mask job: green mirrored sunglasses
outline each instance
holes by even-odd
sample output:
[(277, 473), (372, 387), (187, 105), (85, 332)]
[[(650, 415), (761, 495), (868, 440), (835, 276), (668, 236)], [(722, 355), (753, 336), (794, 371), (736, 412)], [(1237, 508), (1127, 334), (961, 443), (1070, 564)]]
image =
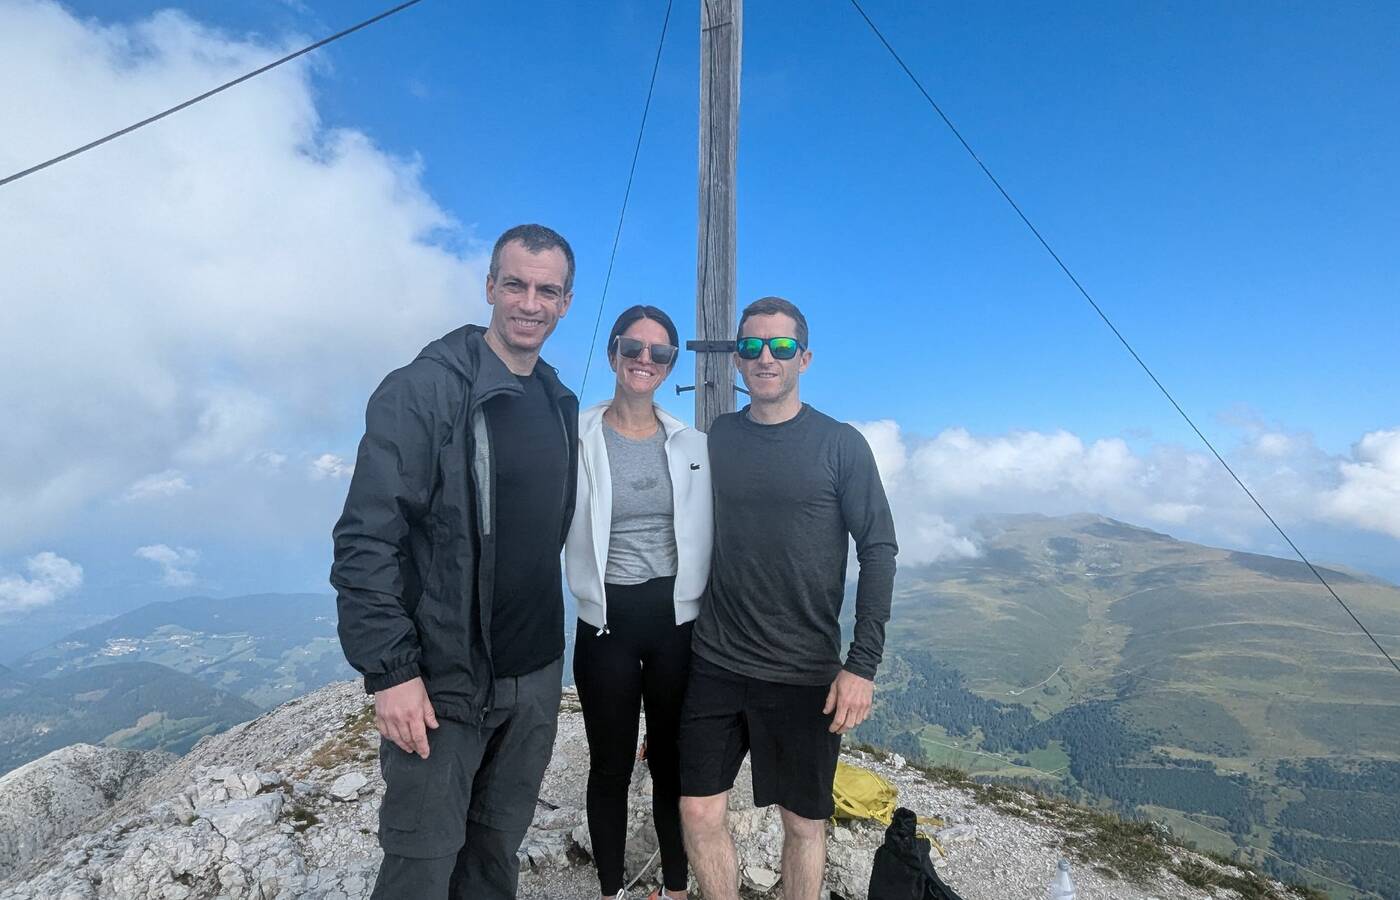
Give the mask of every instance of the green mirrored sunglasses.
[(805, 350), (803, 344), (793, 337), (773, 337), (769, 338), (749, 337), (741, 337), (736, 340), (735, 352), (742, 359), (748, 360), (759, 359), (766, 343), (774, 359), (781, 360), (789, 360), (795, 357), (800, 351)]

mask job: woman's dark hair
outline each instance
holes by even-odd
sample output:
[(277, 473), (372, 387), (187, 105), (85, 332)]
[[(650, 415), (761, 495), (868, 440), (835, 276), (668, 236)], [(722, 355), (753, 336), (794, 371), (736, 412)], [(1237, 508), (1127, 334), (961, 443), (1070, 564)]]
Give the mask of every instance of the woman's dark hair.
[(637, 304), (623, 311), (616, 320), (610, 332), (606, 345), (609, 358), (615, 356), (615, 338), (622, 334), (634, 323), (643, 319), (649, 319), (658, 322), (666, 330), (670, 344), (679, 348), (680, 344), (677, 329), (671, 318), (662, 310), (654, 306)]

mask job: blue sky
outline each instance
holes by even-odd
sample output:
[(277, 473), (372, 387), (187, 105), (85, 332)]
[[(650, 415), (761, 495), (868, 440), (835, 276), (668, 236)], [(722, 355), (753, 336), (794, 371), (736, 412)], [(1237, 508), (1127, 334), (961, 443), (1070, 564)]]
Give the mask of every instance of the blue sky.
[[(1392, 5), (1083, 4), (1069, 9), (1022, 4), (918, 5), (870, 2), (868, 10), (993, 170), (1168, 384), (1204, 419), (1239, 405), (1315, 435), (1334, 451), (1396, 416), (1384, 386), (1397, 383), (1400, 267), (1400, 11)], [(1055, 427), (1102, 435), (1134, 429), (1185, 439), (1179, 422), (914, 91), (846, 2), (750, 4), (746, 13), (740, 161), (739, 298), (780, 292), (809, 308), (819, 357), (808, 388), (815, 399), (844, 417), (893, 418), (926, 432), (957, 422), (977, 431)], [(359, 128), (392, 153), (421, 157), (425, 187), (482, 242), (524, 218), (553, 223), (575, 243), (581, 262), (576, 306), (548, 354), (576, 382), (588, 343), (664, 3), (533, 5), (429, 2), (329, 48), (315, 85), (326, 122)], [(693, 302), (698, 14), (694, 3), (676, 4), (605, 318), (636, 299), (662, 304), (688, 325)], [(383, 8), (377, 3), (178, 3), (197, 19), (233, 30), (318, 36)], [(167, 4), (71, 3), (72, 9), (107, 20), (140, 17)]]
[[(1392, 4), (906, 4), (868, 0), (867, 9), (981, 156), (1186, 408), (1318, 556), (1395, 576), (1400, 523), (1383, 508), (1400, 481), (1396, 338), (1400, 333), (1400, 9)], [(967, 157), (846, 2), (747, 4), (739, 157), (739, 302), (775, 292), (807, 310), (816, 359), (803, 395), (840, 419), (899, 423), (886, 452), (913, 466), (921, 447), (962, 428), (998, 475), (992, 491), (958, 512), (1092, 508), (1198, 540), (1280, 552), (1252, 512), (1203, 469), (1194, 438)], [(189, 191), (200, 162), (177, 142), (229, 124), (231, 146), (259, 128), (259, 92), (287, 98), (288, 122), (312, 109), (316, 142), (344, 128), (367, 140), (366, 185), (388, 172), (405, 183), (423, 234), (353, 235), (398, 256), (390, 240), (435, 248), (423, 290), (445, 292), (437, 307), (410, 322), (451, 322), (450, 284), (475, 282), (481, 255), (500, 230), (525, 220), (548, 222), (571, 239), (580, 261), (574, 306), (545, 353), (571, 385), (580, 383), (664, 3), (459, 4), (428, 0), (253, 88), (252, 84), (27, 181), (19, 207), (40, 209), (69, 185), (114, 192), (113, 204)], [(320, 589), (328, 556), (327, 527), (344, 489), (343, 470), (319, 468), (301, 513), (194, 502), (212, 484), (246, 496), (260, 490), (227, 474), (257, 457), (352, 460), (364, 399), (375, 380), (438, 332), (419, 325), (293, 409), (275, 406), (275, 361), (244, 350), (207, 359), (172, 345), (167, 379), (200, 386), (203, 406), (171, 414), (169, 429), (202, 427), (253, 396), (266, 421), (234, 465), (150, 424), (140, 460), (0, 545), (0, 576), (25, 577), (26, 561), (47, 550), (84, 566), (84, 588), (23, 614), (37, 619), (61, 609), (111, 609), (182, 593)], [(690, 337), (695, 276), (698, 7), (676, 3), (603, 322), (634, 301), (670, 309)], [(201, 31), (187, 41), (236, 44), (249, 62), (377, 13), (377, 2), (174, 3)], [(108, 121), (57, 124), (13, 98), (26, 140), (0, 156), (10, 171), (106, 130)], [(212, 85), (196, 62), (163, 70), (160, 87), (129, 98), (117, 68), (110, 121), (119, 125)], [(1062, 491), (1029, 490), (1014, 476), (1049, 451), (1015, 436), (1065, 433), (1077, 439)], [(110, 0), (64, 4), (87, 28), (138, 29), (167, 4)], [(304, 259), (335, 268), (340, 235), (311, 227), (262, 256), (291, 271)], [(1082, 487), (1098, 466), (1094, 442), (1117, 441), (1137, 460), (1114, 489)], [(193, 550), (190, 578), (154, 583), (156, 552), (134, 557), (136, 546)], [(10, 76), (38, 86), (85, 68), (53, 53)], [(366, 326), (405, 302), (390, 289), (344, 304)], [(245, 179), (259, 192), (259, 156), (210, 167), (212, 185)], [(127, 226), (116, 212), (81, 219), (99, 244)], [(585, 402), (610, 391), (608, 372), (596, 357)], [(227, 242), (223, 234), (190, 251), (192, 272)], [(118, 184), (103, 172), (146, 164), (152, 177)], [(940, 515), (948, 492), (928, 494), (909, 515)], [(167, 145), (188, 177), (161, 182)], [(190, 226), (192, 246), (220, 214), (217, 204)], [(180, 508), (132, 507), (135, 496), (174, 497)], [(15, 451), (19, 466), (45, 446), (38, 440)], [(227, 387), (243, 392), (222, 406), (207, 398)], [(14, 510), (47, 501), (15, 491)], [(336, 353), (322, 341), (289, 354)], [(143, 493), (138, 475), (171, 486)], [(390, 189), (385, 218), (401, 209)]]

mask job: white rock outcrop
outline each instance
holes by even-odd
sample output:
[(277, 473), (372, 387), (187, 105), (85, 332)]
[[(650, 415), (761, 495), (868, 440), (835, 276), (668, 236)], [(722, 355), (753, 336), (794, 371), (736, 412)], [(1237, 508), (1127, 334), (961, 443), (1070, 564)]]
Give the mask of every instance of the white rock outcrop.
[(52, 752), (0, 776), (0, 877), (78, 831), (84, 824), (131, 792), (136, 785), (177, 758), (173, 754), (108, 748), (85, 744), (76, 744)]
[[(383, 792), (371, 706), (355, 682), (333, 684), (195, 746), (187, 755), (143, 779), (110, 809), (99, 813), (62, 841), (51, 835), (25, 846), (43, 849), (0, 881), (0, 900), (362, 900), (369, 896), (381, 856), (374, 833)], [(877, 770), (899, 788), (901, 804), (944, 820), (945, 856), (936, 860), (941, 876), (967, 900), (1007, 900), (1042, 896), (1073, 827), (1026, 796), (1023, 807), (1006, 791), (993, 803), (974, 786), (934, 782), (896, 758), (887, 763), (856, 753), (847, 759)], [(587, 747), (576, 695), (566, 690), (554, 755), (539, 796), (535, 820), (520, 851), (522, 900), (597, 897), (599, 888), (591, 867), (585, 811)], [(753, 809), (746, 768), (731, 797), (731, 817), (747, 896), (780, 895), (781, 824), (776, 809)], [(871, 864), (884, 833), (881, 825), (857, 823), (830, 826), (827, 888), (848, 900), (865, 900)], [(1131, 884), (1083, 864), (1074, 869), (1080, 900), (1208, 899), (1229, 894), (1197, 891), (1164, 870)], [(641, 764), (633, 778), (627, 870), (638, 874), (641, 897), (656, 883), (656, 839), (651, 827), (650, 782)], [(0, 811), (14, 804), (7, 780), (0, 787)]]

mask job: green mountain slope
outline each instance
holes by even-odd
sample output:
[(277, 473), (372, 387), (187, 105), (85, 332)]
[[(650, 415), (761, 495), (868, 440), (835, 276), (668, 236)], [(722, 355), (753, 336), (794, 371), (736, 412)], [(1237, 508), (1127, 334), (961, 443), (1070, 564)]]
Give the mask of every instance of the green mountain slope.
[[(1218, 727), (1241, 752), (1270, 745), (1291, 755), (1400, 754), (1400, 701), (1394, 672), (1301, 563), (1178, 542), (1168, 536), (1094, 516), (1051, 518), (1028, 516), (993, 520), (986, 553), (978, 559), (902, 572), (890, 632), (892, 646), (919, 646), (962, 673), (972, 691), (1031, 707), (1038, 715), (1050, 715), (1074, 703), (1097, 699), (1125, 701), (1141, 722), (1180, 730), (1181, 722), (1200, 720), (1210, 731)], [(1333, 570), (1322, 571), (1378, 636), (1400, 643), (1400, 588)]]
[(56, 643), (27, 655), (16, 665), (17, 672), (28, 677), (50, 676), (114, 662), (153, 662), (193, 676), (208, 685), (241, 696), (257, 706), (268, 708), (337, 680), (354, 677), (341, 652), (337, 637), (334, 598), (328, 595), (296, 594), (268, 594), (220, 599), (195, 597), (174, 601), (152, 603), (92, 627), (71, 633)]
[(0, 676), (0, 773), (70, 744), (82, 742), (134, 749), (160, 749), (183, 753), (200, 738), (260, 715), (260, 709), (242, 698), (214, 689), (185, 674), (149, 662), (111, 664), (40, 679), (25, 679), (12, 672)]
[[(1271, 847), (1383, 894), (1400, 894), (1400, 819), (1393, 814), (1394, 779), (1400, 771), (1400, 678), (1301, 563), (1185, 543), (1155, 532), (1096, 516), (1017, 516), (984, 522), (984, 553), (978, 558), (900, 572), (875, 714), (861, 736), (930, 762), (952, 764), (994, 777), (1021, 778), (1168, 822), (1187, 836), (1230, 851), (1237, 843)], [(1375, 578), (1329, 569), (1323, 574), (1384, 643), (1400, 648), (1400, 589)], [(1367, 822), (1364, 838), (1336, 811), (1348, 808)]]

